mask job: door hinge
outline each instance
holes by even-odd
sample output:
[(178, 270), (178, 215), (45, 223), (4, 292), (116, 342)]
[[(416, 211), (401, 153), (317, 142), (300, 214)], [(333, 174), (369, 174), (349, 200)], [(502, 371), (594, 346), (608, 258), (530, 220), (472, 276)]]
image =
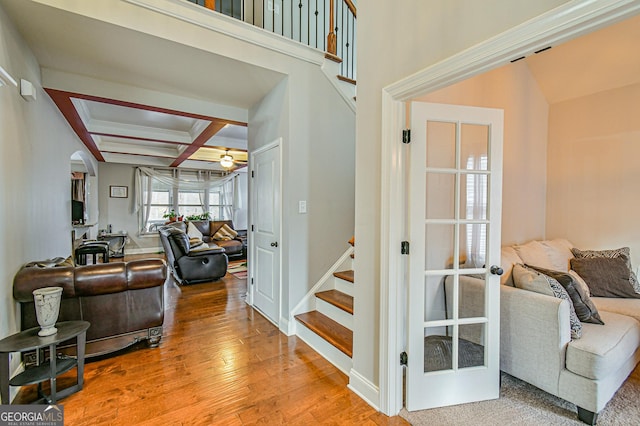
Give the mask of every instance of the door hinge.
[(407, 366), (408, 364), (408, 357), (407, 353), (403, 351), (400, 355), (400, 364), (404, 366)]
[(409, 144), (411, 141), (411, 130), (409, 129), (404, 129), (402, 132), (402, 142), (405, 144)]
[(254, 225), (251, 225), (251, 231), (254, 232)]
[(255, 171), (251, 171), (251, 177), (254, 178), (255, 177), (254, 172)]
[(401, 253), (402, 255), (406, 255), (410, 254), (410, 245), (408, 241), (402, 241), (401, 244)]
[(254, 283), (254, 279), (252, 277), (251, 279), (251, 285), (255, 284)]

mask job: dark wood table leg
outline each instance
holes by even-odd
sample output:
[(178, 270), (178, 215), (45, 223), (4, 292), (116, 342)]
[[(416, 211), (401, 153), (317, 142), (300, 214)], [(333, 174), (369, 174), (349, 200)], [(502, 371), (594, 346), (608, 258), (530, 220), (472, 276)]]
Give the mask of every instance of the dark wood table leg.
[(86, 331), (77, 336), (77, 351), (76, 349), (77, 357), (77, 380), (78, 390), (81, 390), (83, 388), (84, 378), (84, 363), (85, 353), (86, 335)]
[(57, 402), (56, 388), (57, 382), (57, 368), (56, 363), (57, 359), (56, 354), (56, 344), (51, 344), (49, 347), (50, 371), (51, 376), (50, 379), (50, 388), (51, 386), (50, 395), (50, 404), (56, 404)]
[(10, 369), (9, 362), (9, 353), (4, 353), (0, 353), (0, 396), (2, 404), (9, 404), (10, 402), (9, 397), (10, 393), (9, 386), (9, 373)]

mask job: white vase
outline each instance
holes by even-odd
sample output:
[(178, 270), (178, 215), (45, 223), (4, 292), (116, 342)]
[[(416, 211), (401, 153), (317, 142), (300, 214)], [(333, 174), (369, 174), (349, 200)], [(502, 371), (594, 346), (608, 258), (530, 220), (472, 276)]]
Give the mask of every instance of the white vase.
[(57, 331), (55, 324), (58, 318), (63, 288), (61, 287), (45, 287), (33, 291), (37, 321), (41, 328), (41, 329), (38, 333), (39, 336), (47, 336), (55, 334)]

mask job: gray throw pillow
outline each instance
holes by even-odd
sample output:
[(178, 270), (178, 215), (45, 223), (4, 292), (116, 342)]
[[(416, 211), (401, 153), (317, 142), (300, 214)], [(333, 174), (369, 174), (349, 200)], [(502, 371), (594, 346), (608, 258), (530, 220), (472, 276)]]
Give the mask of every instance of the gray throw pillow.
[(629, 281), (633, 287), (636, 293), (640, 293), (640, 284), (633, 270), (631, 263), (630, 249), (628, 246), (616, 249), (600, 250), (581, 250), (577, 248), (572, 248), (571, 251), (576, 258), (595, 258), (599, 257), (612, 258), (623, 258), (625, 261), (630, 273), (629, 276)]
[(551, 277), (558, 281), (564, 288), (571, 299), (578, 319), (582, 322), (604, 325), (595, 305), (586, 292), (581, 287), (575, 278), (569, 274), (564, 272), (551, 270), (530, 265), (525, 266), (536, 270), (541, 273)]
[(516, 264), (513, 268), (513, 277), (515, 287), (525, 290), (536, 292), (568, 301), (570, 311), (569, 314), (571, 339), (579, 339), (582, 335), (582, 325), (577, 316), (571, 299), (566, 291), (558, 281), (551, 277), (537, 271), (522, 264)]
[(612, 258), (596, 257), (594, 258), (575, 258), (570, 260), (571, 268), (588, 284), (592, 297), (635, 298), (640, 298), (640, 294), (636, 293), (629, 280), (630, 272), (624, 258), (618, 257)]

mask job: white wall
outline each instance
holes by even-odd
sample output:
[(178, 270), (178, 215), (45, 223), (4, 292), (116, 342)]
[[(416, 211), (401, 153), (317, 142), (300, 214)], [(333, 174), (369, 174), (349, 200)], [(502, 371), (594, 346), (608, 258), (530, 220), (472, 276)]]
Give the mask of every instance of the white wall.
[(640, 85), (636, 84), (555, 104), (550, 107), (549, 130), (547, 209), (547, 238), (564, 237), (581, 249), (603, 249), (630, 246), (634, 268), (640, 264), (640, 229), (638, 222), (640, 183), (638, 176), (640, 153)]
[[(289, 310), (298, 303), (323, 274), (348, 247), (347, 243), (354, 230), (354, 115), (317, 66), (300, 62), (293, 65), (288, 78), (282, 82), (256, 106), (250, 110), (248, 127), (249, 151), (254, 150), (282, 137), (282, 221), (283, 225), (281, 251), (283, 266), (281, 279), (283, 284), (282, 301), (283, 318), (287, 319)], [(298, 201), (307, 201), (308, 214), (298, 214)]]
[(355, 287), (354, 371), (374, 385), (379, 384), (379, 320), (380, 248), (381, 140), (381, 94), (384, 87), (437, 62), (564, 3), (567, 0), (544, 0), (533, 2), (526, 0), (435, 0), (426, 2), (421, 0), (406, 0), (400, 8), (395, 3), (379, 0), (360, 2), (358, 10), (358, 111), (356, 122), (356, 255), (355, 262), (356, 282), (363, 285)]
[(547, 138), (548, 105), (526, 63), (521, 61), (494, 70), (422, 97), (421, 101), (504, 109), (503, 176), (502, 233), (502, 245), (521, 243), (534, 239), (542, 239), (545, 235)]
[(71, 253), (71, 218), (70, 155), (83, 147), (41, 87), (39, 67), (29, 49), (0, 7), (0, 64), (16, 79), (25, 78), (33, 84), (37, 91), (37, 101), (28, 103), (20, 96), (18, 88), (11, 86), (0, 87), (0, 201), (0, 288), (0, 338), (19, 330), (18, 312), (12, 296), (12, 285), (13, 277), (21, 265), (29, 261), (61, 256), (68, 257)]

